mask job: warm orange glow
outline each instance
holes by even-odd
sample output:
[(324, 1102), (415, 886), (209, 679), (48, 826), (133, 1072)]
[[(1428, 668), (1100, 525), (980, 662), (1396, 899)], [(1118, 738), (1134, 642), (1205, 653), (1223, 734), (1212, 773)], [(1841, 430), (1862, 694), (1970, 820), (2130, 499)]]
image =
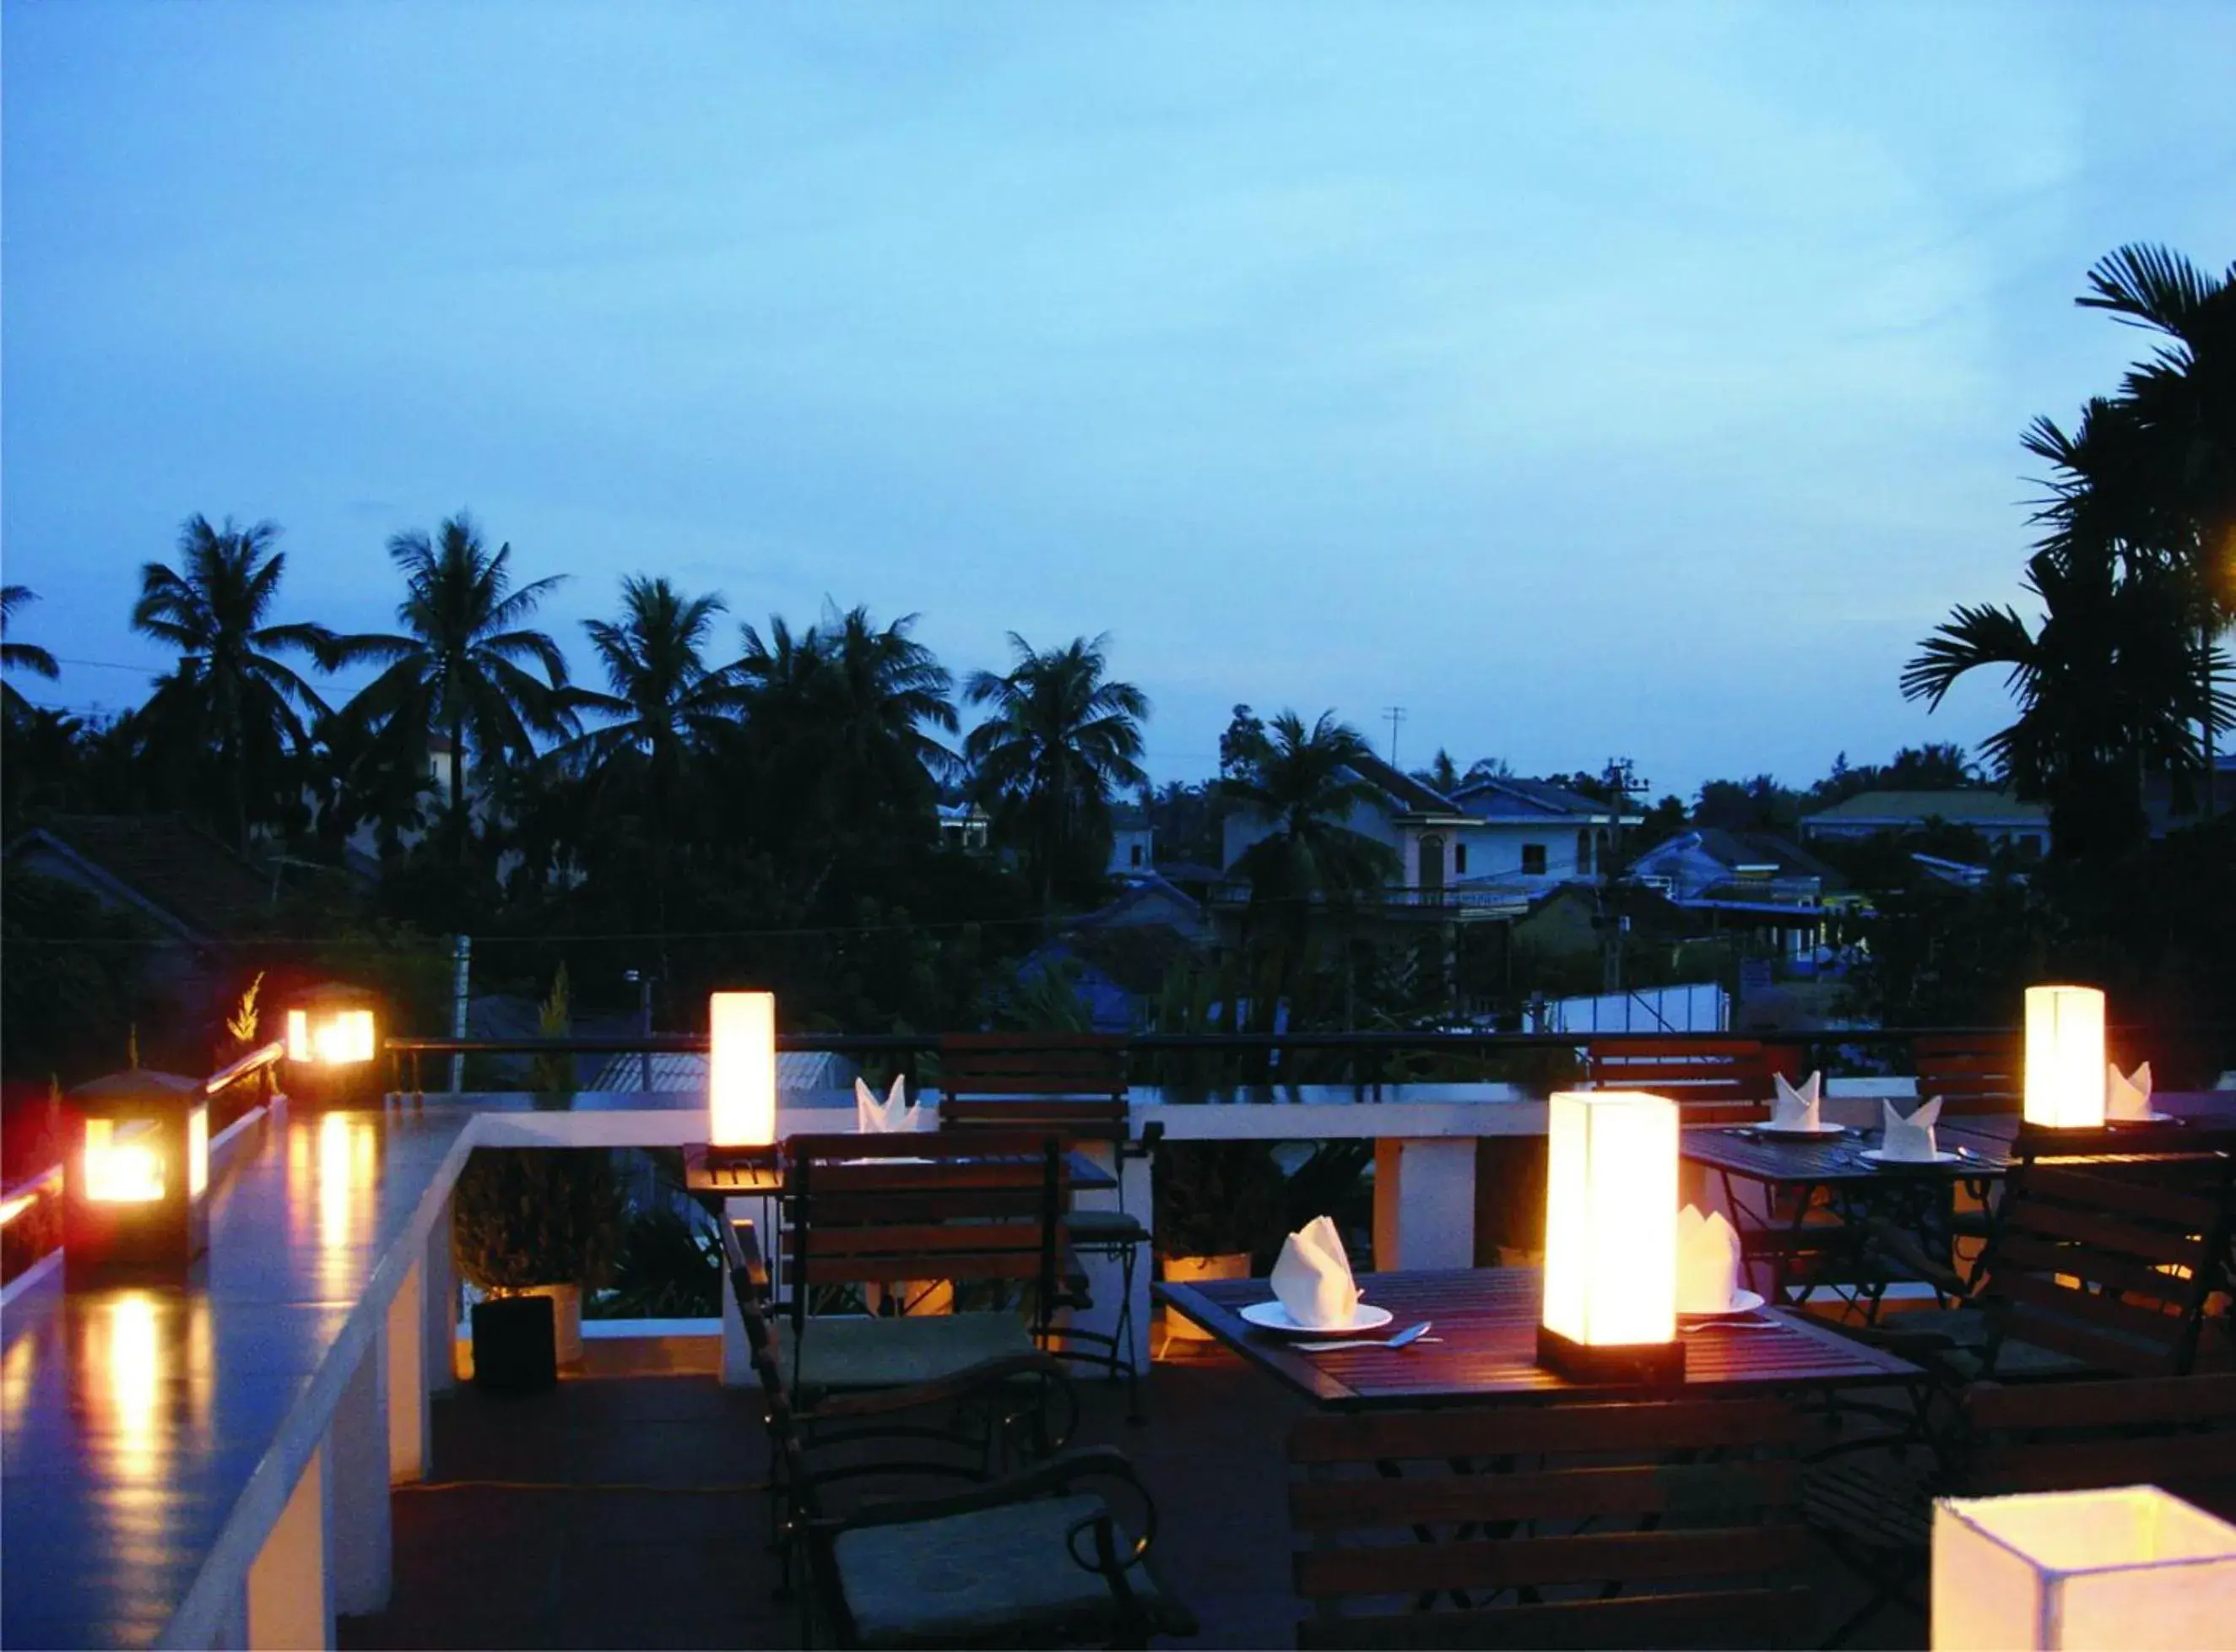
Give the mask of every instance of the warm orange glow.
[(358, 1064), (373, 1060), (376, 1053), (376, 1030), (373, 1013), (370, 1009), (307, 1010), (293, 1008), (287, 1014), (286, 1052), (291, 1062), (333, 1066)]
[(95, 1392), (104, 1400), (123, 1470), (136, 1477), (151, 1474), (160, 1466), (158, 1410), (161, 1382), (158, 1309), (153, 1297), (135, 1290), (117, 1297), (88, 1326), (96, 1362)]
[(1933, 1516), (1930, 1642), (1935, 1649), (2191, 1648), (2225, 1648), (2236, 1613), (2236, 1527), (2154, 1487), (2133, 1487), (1938, 1501)]
[(148, 1121), (138, 1121), (120, 1128), (115, 1121), (95, 1118), (86, 1122), (83, 1156), (86, 1200), (94, 1202), (150, 1202), (162, 1200), (166, 1191), (164, 1156), (157, 1149), (129, 1139), (130, 1135), (153, 1128)]
[(25, 1194), (8, 1200), (0, 1205), (0, 1227), (4, 1227), (30, 1208), (36, 1201), (36, 1194)]
[(2028, 988), (2025, 994), (2026, 1014), (2023, 1116), (2029, 1124), (2055, 1128), (2099, 1128), (2104, 1124), (2106, 1110), (2105, 996), (2100, 990), (2081, 986), (2048, 985)]
[(1673, 1101), (1635, 1091), (1555, 1092), (1550, 1098), (1548, 1129), (1549, 1169), (1543, 1321), (1546, 1328), (1579, 1345), (1632, 1345), (1669, 1342), (1675, 1336), (1678, 1114)]
[(368, 1121), (331, 1113), (321, 1119), (318, 1127), (316, 1194), (319, 1245), (329, 1251), (369, 1242), (372, 1235), (357, 1232), (361, 1219), (369, 1217), (372, 1208), (371, 1197), (378, 1175), (378, 1142), (374, 1126)]
[(187, 1149), (188, 1164), (188, 1191), (190, 1198), (199, 1198), (206, 1192), (209, 1176), (209, 1142), (208, 1114), (207, 1105), (197, 1105), (188, 1114)]
[(709, 1125), (711, 1144), (722, 1147), (765, 1146), (774, 1142), (776, 1083), (773, 994), (764, 992), (719, 992), (710, 995)]

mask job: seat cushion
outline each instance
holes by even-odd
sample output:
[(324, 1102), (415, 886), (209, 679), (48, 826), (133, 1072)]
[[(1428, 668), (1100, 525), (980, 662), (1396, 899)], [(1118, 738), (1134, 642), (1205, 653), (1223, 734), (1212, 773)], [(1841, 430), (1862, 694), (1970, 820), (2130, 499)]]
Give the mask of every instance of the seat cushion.
[(1062, 1222), (1075, 1242), (1083, 1244), (1144, 1243), (1150, 1237), (1136, 1216), (1118, 1209), (1076, 1209), (1065, 1213)]
[[(862, 1647), (984, 1645), (992, 1642), (1036, 1645), (1108, 1639), (1117, 1609), (1109, 1585), (1101, 1576), (1079, 1565), (1067, 1548), (1069, 1528), (1105, 1510), (1103, 1499), (1088, 1494), (1035, 1499), (928, 1521), (857, 1529), (838, 1536), (832, 1551), (838, 1584)], [(1154, 1609), (1157, 1588), (1144, 1567), (1128, 1576), (1145, 1611)], [(1094, 1553), (1091, 1536), (1082, 1533), (1077, 1546), (1082, 1556)]]
[[(796, 1386), (812, 1392), (884, 1389), (948, 1378), (989, 1359), (1036, 1352), (1036, 1345), (1023, 1320), (1007, 1313), (968, 1313), (957, 1314), (875, 1319), (854, 1316), (812, 1316), (806, 1323)], [(779, 1367), (790, 1380), (793, 1372), (789, 1320), (774, 1321)]]

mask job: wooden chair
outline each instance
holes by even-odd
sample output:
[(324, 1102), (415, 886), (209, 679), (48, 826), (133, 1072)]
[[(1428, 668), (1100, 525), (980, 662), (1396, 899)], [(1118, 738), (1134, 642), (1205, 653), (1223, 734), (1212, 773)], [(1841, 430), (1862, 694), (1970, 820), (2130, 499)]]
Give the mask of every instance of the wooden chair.
[(1730, 1401), (1314, 1415), (1297, 1424), (1289, 1443), (1296, 1589), (1316, 1609), (1298, 1629), (1299, 1647), (1549, 1647), (1774, 1644), (1805, 1637), (1813, 1621), (1813, 1594), (1805, 1580), (1811, 1540), (1798, 1518), (1799, 1415), (1776, 1401)]
[(1932, 1498), (2155, 1484), (2226, 1516), (2236, 1515), (2236, 1374), (1971, 1385), (1959, 1395), (1952, 1425), (1928, 1449), (1889, 1455), (1878, 1441), (1845, 1443), (1805, 1476), (1805, 1504), (1809, 1524), (1875, 1590), (1826, 1643), (1837, 1646), (1890, 1600), (1900, 1600), (1923, 1616), (1930, 1610), (1923, 1589), (1930, 1564)]
[[(2170, 1129), (2021, 1133), (1979, 1265), (1968, 1282), (1943, 1270), (1938, 1287), (1970, 1298), (1956, 1308), (1891, 1314), (1873, 1333), (1954, 1382), (2070, 1378), (2089, 1372), (2161, 1377), (2187, 1374), (2195, 1363), (2214, 1292), (2226, 1288), (2232, 1221), (2236, 1221), (2236, 1133)], [(1932, 1260), (1905, 1252), (1904, 1234), (1881, 1230), (1873, 1238), (1913, 1271), (1933, 1274)]]
[[(917, 1458), (835, 1464), (796, 1415), (765, 1306), (766, 1278), (738, 1229), (724, 1225), (729, 1271), (763, 1387), (772, 1452), (773, 1524), (780, 1557), (779, 1583), (789, 1583), (796, 1559), (805, 1558), (811, 1587), (801, 1596), (801, 1644), (812, 1644), (818, 1617), (842, 1648), (1001, 1644), (1040, 1645), (1079, 1641), (1144, 1646), (1151, 1635), (1192, 1635), (1196, 1623), (1159, 1577), (1148, 1553), (1156, 1534), (1156, 1507), (1128, 1460), (1111, 1449), (1060, 1452), (999, 1478)], [(845, 1414), (941, 1403), (986, 1386), (960, 1378), (904, 1394), (864, 1396), (832, 1402)], [(965, 1482), (961, 1488), (931, 1495), (893, 1496), (893, 1481), (929, 1473)], [(880, 1495), (838, 1508), (833, 1486), (865, 1472), (878, 1477)], [(1122, 1486), (1140, 1513), (1130, 1524), (1092, 1486), (1098, 1482)]]
[(2024, 1083), (2021, 1039), (2016, 1034), (1962, 1035), (1920, 1034), (1911, 1040), (1918, 1099), (1941, 1098), (1943, 1118), (1991, 1113), (2015, 1113), (2020, 1110)]
[[(912, 1385), (953, 1376), (985, 1360), (1037, 1353), (1064, 1261), (1058, 1217), (1064, 1188), (1063, 1156), (1057, 1139), (1042, 1134), (986, 1132), (952, 1135), (799, 1135), (785, 1144), (783, 1205), (788, 1232), (789, 1311), (780, 1326), (795, 1399)], [(836, 1288), (892, 1287), (942, 1280), (1025, 1297), (1025, 1312), (1002, 1309), (909, 1317), (810, 1312)]]
[(1680, 1036), (1663, 1038), (1593, 1041), (1588, 1049), (1588, 1075), (1594, 1089), (1643, 1089), (1679, 1102), (1687, 1124), (1755, 1122), (1765, 1116), (1773, 1094), (1772, 1073), (1791, 1075), (1788, 1052), (1771, 1052), (1759, 1040)]
[[(1075, 1255), (1108, 1258), (1120, 1268), (1121, 1298), (1112, 1334), (1086, 1331), (1067, 1323), (1050, 1326), (1053, 1345), (1065, 1358), (1105, 1368), (1127, 1379), (1129, 1419), (1141, 1421), (1138, 1366), (1134, 1357), (1134, 1287), (1141, 1254), (1150, 1240), (1147, 1224), (1124, 1207), (1123, 1168), (1127, 1159), (1148, 1155), (1163, 1134), (1161, 1122), (1146, 1125), (1138, 1142), (1132, 1137), (1124, 1038), (1102, 1034), (951, 1034), (941, 1041), (941, 1130), (1032, 1130), (1055, 1133), (1064, 1144), (1097, 1144), (1108, 1149), (1120, 1183), (1116, 1208), (1068, 1208), (1062, 1216), (1064, 1234)], [(1085, 1306), (1082, 1298), (1066, 1306)]]

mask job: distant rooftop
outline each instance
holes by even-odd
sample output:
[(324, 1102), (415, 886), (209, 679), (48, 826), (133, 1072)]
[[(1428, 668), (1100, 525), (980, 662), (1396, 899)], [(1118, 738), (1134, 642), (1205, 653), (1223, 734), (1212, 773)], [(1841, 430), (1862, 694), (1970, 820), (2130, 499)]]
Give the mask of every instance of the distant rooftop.
[(2022, 800), (2010, 792), (1990, 787), (1938, 790), (1869, 791), (1805, 817), (1808, 823), (1877, 824), (1906, 824), (1936, 818), (1956, 824), (1989, 823), (2042, 824), (2049, 818), (2043, 805)]
[(196, 940), (236, 935), (258, 928), (270, 915), (273, 891), (272, 879), (219, 839), (175, 815), (54, 815), (16, 839), (10, 852), (24, 859), (30, 870), (68, 878), (140, 912), (165, 929)]

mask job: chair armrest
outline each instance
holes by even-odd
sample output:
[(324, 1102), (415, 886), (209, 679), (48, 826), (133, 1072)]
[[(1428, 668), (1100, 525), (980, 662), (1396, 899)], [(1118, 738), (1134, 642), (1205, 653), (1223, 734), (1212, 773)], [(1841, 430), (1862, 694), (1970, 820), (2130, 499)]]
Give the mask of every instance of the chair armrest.
[(969, 1399), (989, 1390), (1003, 1387), (1025, 1376), (1037, 1376), (1062, 1391), (1075, 1416), (1078, 1406), (1069, 1378), (1061, 1362), (1043, 1353), (1009, 1354), (984, 1361), (948, 1377), (904, 1387), (852, 1392), (823, 1399), (800, 1413), (802, 1420), (819, 1422), (871, 1418)]
[(1882, 1217), (1872, 1217), (1865, 1224), (1866, 1251), (1878, 1253), (1944, 1293), (1963, 1300), (1967, 1294), (1966, 1282), (1944, 1262), (1929, 1254), (1910, 1234)]

